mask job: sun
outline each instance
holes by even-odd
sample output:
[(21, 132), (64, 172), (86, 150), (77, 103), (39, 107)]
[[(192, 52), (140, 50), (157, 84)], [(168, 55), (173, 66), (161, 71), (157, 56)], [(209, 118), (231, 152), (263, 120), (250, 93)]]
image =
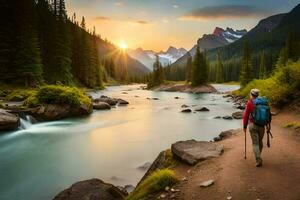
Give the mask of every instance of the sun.
[(129, 47), (128, 46), (125, 41), (122, 41), (118, 44), (120, 49), (125, 50)]

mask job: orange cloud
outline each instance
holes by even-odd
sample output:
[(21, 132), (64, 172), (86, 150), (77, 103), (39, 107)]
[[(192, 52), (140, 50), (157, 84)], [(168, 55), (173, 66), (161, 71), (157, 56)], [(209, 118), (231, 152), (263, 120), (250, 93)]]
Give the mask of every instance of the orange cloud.
[(107, 21), (111, 20), (111, 18), (103, 16), (98, 16), (94, 18), (96, 21)]
[(263, 16), (266, 16), (270, 14), (267, 10), (263, 10), (263, 9), (251, 6), (243, 5), (223, 5), (221, 6), (215, 6), (199, 8), (191, 11), (188, 13), (180, 17), (179, 20), (198, 20), (215, 19), (236, 18), (255, 18)]

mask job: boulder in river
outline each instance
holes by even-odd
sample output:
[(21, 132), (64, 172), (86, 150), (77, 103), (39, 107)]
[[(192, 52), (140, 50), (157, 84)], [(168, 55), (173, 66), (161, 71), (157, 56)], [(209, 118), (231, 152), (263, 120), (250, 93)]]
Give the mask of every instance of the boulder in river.
[(102, 102), (94, 102), (93, 104), (93, 108), (97, 110), (107, 110), (111, 109), (111, 107), (108, 103)]
[(129, 103), (129, 102), (122, 99), (118, 99), (118, 105), (128, 105)]
[(17, 115), (10, 113), (3, 109), (0, 109), (0, 131), (5, 130), (12, 130), (18, 128), (20, 124), (20, 119)]
[(171, 145), (171, 150), (174, 156), (186, 163), (192, 165), (194, 165), (200, 161), (202, 161), (210, 158), (217, 157), (222, 154), (223, 150), (223, 146), (210, 142), (202, 141), (190, 140), (186, 140), (188, 141), (180, 141), (175, 143)]
[(112, 98), (111, 98), (107, 96), (102, 95), (100, 98), (97, 98), (93, 100), (93, 102), (94, 104), (99, 102), (103, 102), (109, 104), (110, 106), (114, 106), (118, 104), (121, 105), (128, 105), (129, 103), (129, 102), (122, 99)]
[(241, 111), (237, 111), (239, 112), (234, 112), (232, 115), (233, 118), (236, 119), (242, 119), (243, 117), (243, 112)]
[(111, 184), (106, 183), (99, 179), (91, 179), (89, 180), (81, 181), (74, 184), (69, 188), (61, 192), (56, 196), (55, 195), (54, 200), (123, 200), (128, 195), (123, 191)]
[(234, 118), (231, 116), (225, 116), (221, 118), (224, 118), (222, 119), (228, 120), (232, 120)]
[(80, 107), (76, 108), (69, 105), (49, 104), (44, 104), (32, 110), (31, 111), (31, 115), (40, 121), (55, 120), (61, 119), (69, 117), (74, 117), (87, 115), (91, 113), (93, 108), (85, 105), (81, 105)]
[(93, 100), (93, 103), (103, 102), (109, 104), (111, 106), (115, 106), (118, 102), (118, 100), (116, 99), (105, 96), (101, 96), (100, 98), (97, 98)]
[(192, 111), (193, 110), (186, 108), (188, 109), (184, 109), (180, 112), (185, 113), (191, 113)]
[(199, 107), (201, 108), (196, 108), (195, 111), (200, 112), (204, 112), (211, 111), (207, 108), (205, 107)]

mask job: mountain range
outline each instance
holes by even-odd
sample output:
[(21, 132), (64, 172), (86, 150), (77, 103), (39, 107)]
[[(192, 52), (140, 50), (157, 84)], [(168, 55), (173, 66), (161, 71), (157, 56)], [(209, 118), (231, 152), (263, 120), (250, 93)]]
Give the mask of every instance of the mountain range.
[[(191, 50), (189, 50), (190, 55), (194, 56), (196, 51), (197, 47), (199, 47), (201, 51), (213, 49), (220, 47), (225, 46), (238, 40), (248, 33), (246, 29), (240, 30), (232, 30), (234, 29), (228, 27), (225, 29), (218, 27), (216, 27), (212, 34), (205, 34), (200, 38), (197, 40), (197, 44), (195, 44)], [(175, 66), (185, 64), (187, 59), (188, 54), (186, 54), (180, 58), (175, 62), (171, 65)]]
[(148, 69), (152, 70), (153, 68), (153, 63), (155, 62), (156, 56), (157, 54), (159, 57), (159, 59), (162, 65), (165, 66), (173, 63), (178, 59), (187, 53), (187, 50), (183, 48), (178, 48), (171, 46), (166, 50), (168, 51), (164, 51), (156, 52), (152, 50), (145, 50), (141, 48), (134, 49), (130, 49), (126, 52), (130, 55), (129, 56), (137, 60), (147, 67)]

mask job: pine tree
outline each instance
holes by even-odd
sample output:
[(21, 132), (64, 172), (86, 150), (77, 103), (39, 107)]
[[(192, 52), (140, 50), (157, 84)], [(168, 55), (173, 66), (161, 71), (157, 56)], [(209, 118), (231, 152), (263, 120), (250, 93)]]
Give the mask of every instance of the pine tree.
[(12, 17), (13, 9), (14, 11), (15, 2), (13, 1), (0, 1), (0, 19), (1, 17), (0, 24), (0, 74), (0, 78), (3, 82), (7, 82), (13, 80), (16, 75), (16, 73), (12, 67), (9, 67), (13, 61), (13, 57), (15, 54), (16, 49), (14, 48), (15, 46), (15, 37), (14, 25), (14, 21)]
[(224, 82), (223, 73), (223, 64), (221, 58), (220, 52), (218, 50), (217, 57), (216, 72), (216, 82), (219, 83), (220, 83)]
[(188, 83), (192, 81), (192, 70), (193, 66), (192, 61), (192, 57), (190, 53), (188, 51), (187, 56), (186, 71), (186, 80)]
[(251, 54), (249, 46), (248, 41), (245, 41), (244, 46), (243, 54), (242, 69), (240, 74), (240, 78), (241, 84), (242, 86), (246, 86), (252, 79), (252, 67)]
[(18, 75), (20, 79), (24, 81), (25, 86), (34, 86), (42, 80), (42, 68), (38, 38), (35, 21), (36, 10), (35, 9), (35, 2), (32, 0), (25, 0), (21, 1), (17, 1), (16, 6), (16, 10), (15, 15), (17, 35), (16, 40), (17, 41), (16, 48), (17, 49), (14, 60), (14, 64), (17, 70)]
[(192, 78), (192, 85), (195, 86), (196, 86), (207, 83), (208, 77), (208, 64), (206, 59), (205, 54), (201, 53), (199, 47), (197, 47), (196, 52), (193, 63)]
[(266, 77), (266, 56), (264, 51), (262, 51), (260, 55), (260, 63), (259, 78), (261, 79), (265, 79)]
[(148, 88), (149, 88), (159, 85), (163, 83), (164, 79), (163, 69), (161, 64), (159, 60), (159, 56), (157, 54), (156, 56), (156, 60), (154, 64), (153, 65), (153, 70), (152, 77), (151, 77), (149, 82), (148, 83)]

